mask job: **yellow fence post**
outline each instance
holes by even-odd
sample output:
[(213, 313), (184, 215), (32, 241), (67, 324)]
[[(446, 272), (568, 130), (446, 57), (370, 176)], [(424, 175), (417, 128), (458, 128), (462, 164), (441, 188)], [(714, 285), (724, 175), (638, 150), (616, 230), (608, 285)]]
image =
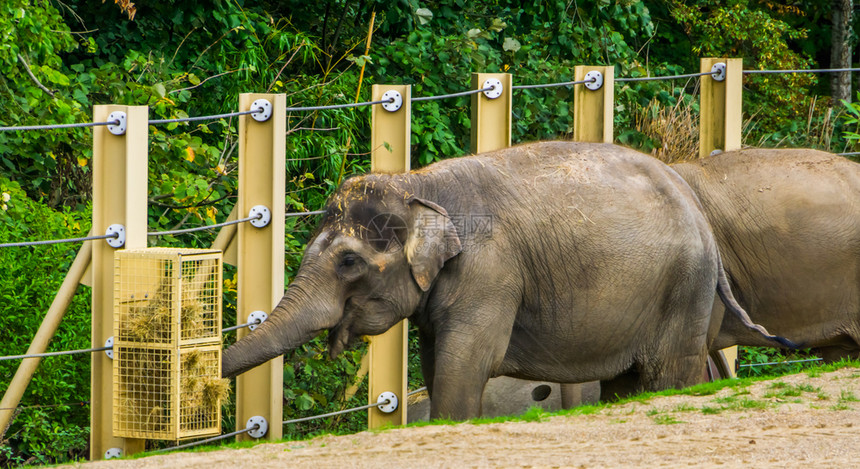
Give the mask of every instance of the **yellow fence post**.
[(478, 93), (471, 95), (471, 151), (476, 154), (506, 148), (511, 146), (512, 74), (502, 73), (473, 73), (471, 79), (471, 89), (475, 90), (496, 87), (492, 90)]
[[(93, 217), (92, 230), (94, 234), (118, 233), (125, 238), (122, 248), (143, 248), (147, 246), (148, 106), (99, 105), (94, 107), (94, 122), (122, 121), (119, 126), (95, 126), (93, 137)], [(144, 440), (113, 437), (113, 362), (105, 352), (91, 353), (91, 391), (90, 412), (91, 416), (90, 459), (95, 460), (133, 454), (144, 450)], [(104, 346), (113, 333), (114, 255), (116, 248), (105, 241), (94, 241), (92, 247), (92, 347)]]
[[(730, 151), (740, 149), (742, 140), (742, 81), (743, 71), (742, 58), (701, 58), (700, 72), (718, 72), (718, 74), (702, 77), (700, 103), (700, 134), (699, 157), (706, 157), (717, 151)], [(728, 366), (731, 378), (736, 376), (734, 365), (739, 349), (735, 346), (721, 350)]]
[[(286, 97), (282, 94), (254, 94), (247, 93), (239, 95), (239, 111), (263, 108), (264, 112), (239, 116), (239, 196), (235, 210), (237, 217), (243, 218), (267, 211), (270, 219), (265, 226), (259, 227), (254, 223), (243, 223), (238, 226), (237, 252), (238, 256), (237, 275), (237, 324), (247, 323), (249, 314), (259, 310), (269, 315), (284, 294), (285, 244), (285, 179)], [(278, 357), (236, 377), (236, 429), (245, 428), (252, 417), (264, 417), (268, 430), (263, 437), (269, 440), (282, 439), (283, 405), (283, 356)], [(244, 328), (237, 331), (237, 340), (252, 332)], [(238, 439), (247, 440), (254, 438), (244, 433)]]
[(720, 73), (713, 76), (701, 76), (700, 116), (700, 140), (699, 157), (706, 157), (716, 150), (727, 151), (741, 149), (742, 109), (742, 80), (743, 70), (742, 59), (714, 58), (702, 58), (700, 68), (702, 73), (715, 71)]
[[(368, 353), (369, 373), (368, 403), (375, 404), (392, 392), (398, 401), (397, 408), (390, 412), (385, 412), (379, 408), (368, 409), (368, 427), (372, 429), (388, 425), (405, 425), (407, 421), (407, 344), (408, 322), (403, 320), (383, 334), (371, 337)], [(410, 171), (411, 107), (411, 87), (407, 85), (372, 85), (372, 100), (376, 101), (394, 98), (395, 102), (372, 106), (371, 167), (372, 172), (401, 173)]]
[(574, 85), (574, 107), (573, 140), (580, 142), (605, 143), (613, 143), (614, 139), (613, 133), (614, 81), (614, 66), (576, 66), (574, 70), (574, 81), (590, 80), (588, 83)]

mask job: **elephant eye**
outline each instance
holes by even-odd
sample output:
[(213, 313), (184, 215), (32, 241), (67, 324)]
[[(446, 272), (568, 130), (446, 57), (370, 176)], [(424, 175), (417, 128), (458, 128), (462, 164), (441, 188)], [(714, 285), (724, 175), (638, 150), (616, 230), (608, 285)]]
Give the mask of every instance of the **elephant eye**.
[(354, 253), (346, 253), (342, 259), (340, 265), (343, 267), (349, 267), (354, 266), (357, 262), (357, 255)]
[(345, 252), (342, 256), (336, 270), (339, 276), (343, 279), (349, 281), (353, 281), (364, 275), (366, 268), (366, 263), (357, 253), (351, 252)]

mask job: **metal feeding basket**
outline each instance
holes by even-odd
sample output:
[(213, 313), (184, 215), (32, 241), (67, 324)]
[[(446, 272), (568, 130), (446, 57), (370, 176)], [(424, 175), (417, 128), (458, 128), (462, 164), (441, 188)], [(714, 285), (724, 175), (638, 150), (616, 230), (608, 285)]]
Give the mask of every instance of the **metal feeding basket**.
[(220, 434), (220, 402), (229, 391), (229, 381), (221, 379), (222, 256), (220, 251), (195, 249), (149, 248), (136, 250), (120, 250), (115, 253), (114, 297), (114, 403), (113, 434), (119, 437), (170, 440), (176, 440)]

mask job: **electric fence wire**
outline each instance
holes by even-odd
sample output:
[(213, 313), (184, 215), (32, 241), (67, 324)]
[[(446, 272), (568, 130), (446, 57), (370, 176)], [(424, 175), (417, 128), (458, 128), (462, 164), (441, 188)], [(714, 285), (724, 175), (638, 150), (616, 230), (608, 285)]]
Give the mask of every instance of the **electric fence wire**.
[(638, 82), (645, 81), (666, 80), (679, 79), (699, 77), (709, 75), (718, 75), (720, 72), (703, 72), (699, 73), (683, 74), (677, 75), (667, 76), (645, 77), (641, 77), (615, 78), (615, 82)]
[(9, 356), (4, 356), (0, 357), (0, 361), (3, 361), (19, 359), (38, 358), (67, 355), (89, 353), (110, 350), (114, 347), (111, 346), (104, 346), (95, 348), (74, 350), (66, 351), (50, 352), (34, 354), (29, 354)]
[[(114, 346), (103, 346), (103, 347), (65, 351), (39, 353), (37, 354), (28, 354), (8, 356), (0, 356), (0, 361), (5, 361), (18, 359), (39, 358), (58, 356), (87, 353), (112, 350)], [(228, 332), (254, 325), (258, 325), (263, 322), (258, 319), (250, 322), (229, 327), (222, 329), (222, 332)]]
[(222, 333), (236, 330), (254, 325), (258, 325), (262, 323), (263, 322), (259, 319), (255, 319), (254, 321), (225, 328), (222, 329)]
[[(118, 233), (113, 234), (92, 236), (75, 238), (39, 241), (8, 243), (0, 244), (0, 248), (9, 247), (25, 247), (29, 246), (91, 241), (91, 240), (112, 239), (119, 237)], [(263, 215), (261, 215), (210, 225), (185, 229), (159, 232), (150, 232), (146, 234), (149, 236), (159, 236), (181, 234), (199, 231), (209, 230), (235, 224), (247, 222), (260, 218)], [(316, 211), (286, 213), (285, 218), (294, 217), (315, 215), (325, 213), (325, 209)]]
[(511, 86), (512, 90), (532, 89), (543, 88), (557, 87), (564, 86), (571, 86), (581, 84), (592, 83), (597, 81), (596, 77), (591, 79), (585, 80), (565, 82), (544, 84), (522, 85)]
[(821, 69), (799, 70), (744, 70), (742, 74), (785, 74), (808, 73), (829, 73), (852, 72), (860, 71), (860, 68), (841, 68), (839, 69)]
[[(163, 452), (183, 449), (221, 440), (249, 432), (258, 429), (260, 425), (256, 424), (253, 426), (233, 432), (213, 437), (176, 446), (156, 450), (153, 452)], [(330, 413), (290, 420), (282, 422), (284, 425), (329, 417), (364, 410), (389, 404), (391, 400), (387, 399), (380, 402), (352, 408)], [(408, 393), (407, 396), (410, 396), (428, 389), (425, 386)]]
[(148, 124), (153, 125), (175, 123), (180, 123), (197, 121), (208, 120), (217, 120), (217, 119), (233, 117), (256, 113), (264, 111), (262, 108), (252, 109), (252, 110), (213, 115), (189, 117), (184, 118), (166, 119), (149, 120)]
[(101, 235), (75, 238), (52, 240), (38, 241), (7, 243), (0, 244), (0, 248), (9, 247), (23, 247), (39, 245), (45, 245), (65, 243), (80, 242), (95, 240), (116, 238), (120, 235), (117, 233), (106, 235)]
[(811, 358), (813, 359), (793, 360), (778, 362), (771, 362), (759, 363), (745, 364), (739, 365), (740, 368), (749, 367), (769, 366), (774, 365), (783, 365), (799, 363), (813, 362), (822, 361), (822, 358)]
[(91, 403), (88, 401), (79, 401), (75, 402), (56, 404), (51, 404), (31, 405), (14, 407), (6, 408), (0, 408), (0, 411), (8, 411), (6, 410), (17, 411), (39, 408), (46, 408), (69, 407), (85, 407)]
[(110, 125), (117, 125), (121, 123), (118, 121), (111, 121), (107, 122), (76, 123), (68, 124), (39, 125), (29, 126), (16, 126), (0, 127), (0, 131), (18, 131), (41, 130), (49, 130), (58, 129), (75, 128), (90, 127)]
[(468, 96), (495, 89), (496, 87), (493, 86), (475, 90), (471, 90), (443, 95), (422, 97), (415, 97), (411, 98), (411, 102), (417, 102), (437, 100), (459, 97)]
[(260, 428), (259, 424), (255, 424), (246, 428), (229, 433), (220, 435), (213, 437), (184, 444), (155, 450), (153, 452), (157, 453), (170, 451), (188, 448), (200, 445), (225, 439), (253, 431)]

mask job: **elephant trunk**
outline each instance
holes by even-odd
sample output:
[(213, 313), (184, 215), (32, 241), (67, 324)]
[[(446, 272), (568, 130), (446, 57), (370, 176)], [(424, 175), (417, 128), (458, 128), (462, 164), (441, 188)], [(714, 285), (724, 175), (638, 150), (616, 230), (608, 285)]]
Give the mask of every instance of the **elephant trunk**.
[(313, 299), (303, 287), (307, 280), (297, 277), (268, 319), (254, 331), (248, 334), (224, 351), (222, 359), (222, 377), (229, 378), (236, 376), (278, 356), (286, 353), (308, 342), (324, 330), (334, 327), (338, 320), (342, 309), (328, 303), (331, 296), (315, 294)]

